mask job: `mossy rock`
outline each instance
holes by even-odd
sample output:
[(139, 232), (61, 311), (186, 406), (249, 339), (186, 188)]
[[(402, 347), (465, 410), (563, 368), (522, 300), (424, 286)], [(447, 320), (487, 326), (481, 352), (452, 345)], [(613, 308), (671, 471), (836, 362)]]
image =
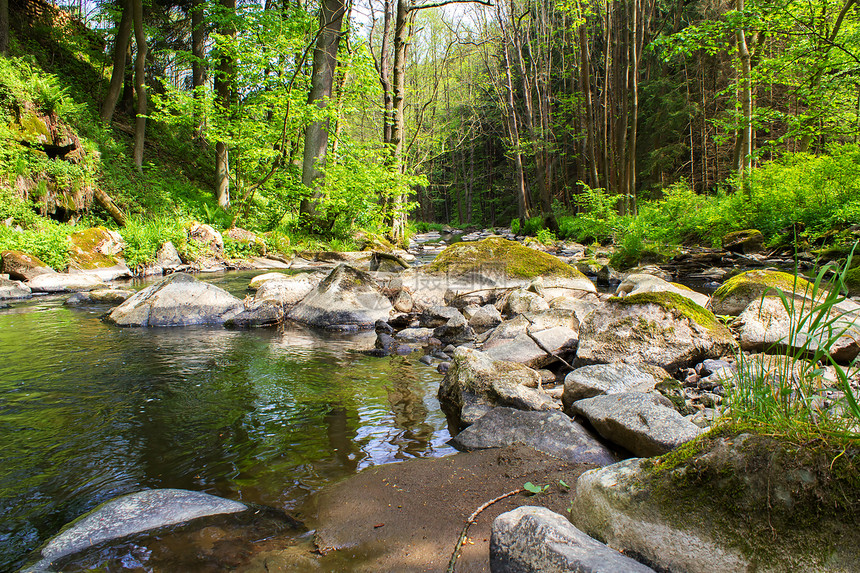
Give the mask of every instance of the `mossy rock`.
[(747, 229), (728, 233), (721, 239), (724, 250), (747, 254), (758, 252), (761, 250), (764, 244), (764, 236), (758, 229)]
[(845, 284), (848, 289), (849, 296), (860, 296), (860, 266), (855, 266), (847, 271), (845, 275)]
[(488, 274), (493, 275), (504, 274), (506, 278), (529, 279), (541, 276), (556, 276), (577, 279), (586, 277), (576, 269), (564, 263), (554, 256), (502, 238), (492, 237), (476, 242), (461, 242), (450, 246), (440, 253), (432, 264), (427, 267), (430, 273), (446, 273), (450, 275), (460, 276), (472, 274)]
[(804, 278), (780, 271), (760, 270), (755, 270), (742, 273), (727, 280), (715, 291), (711, 299), (711, 308), (715, 314), (737, 316), (751, 303), (760, 299), (764, 296), (773, 297), (778, 297), (781, 291), (787, 295), (795, 292), (795, 297), (801, 299), (811, 295), (813, 285)]
[(70, 235), (70, 245), (69, 252), (72, 267), (83, 270), (89, 270), (114, 267), (121, 262), (113, 255), (120, 252), (121, 237), (103, 227), (94, 227)]
[(630, 295), (626, 297), (614, 297), (610, 299), (611, 303), (627, 306), (634, 305), (655, 304), (679, 318), (685, 317), (706, 328), (724, 335), (728, 334), (728, 330), (716, 317), (712, 312), (697, 304), (691, 300), (676, 293), (655, 291), (656, 292), (646, 292)]

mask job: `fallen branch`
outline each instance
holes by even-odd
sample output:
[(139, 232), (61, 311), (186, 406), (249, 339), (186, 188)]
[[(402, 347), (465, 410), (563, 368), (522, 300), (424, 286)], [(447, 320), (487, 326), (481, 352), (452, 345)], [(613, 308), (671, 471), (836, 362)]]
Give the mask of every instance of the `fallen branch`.
[(470, 516), (466, 522), (462, 530), (449, 562), (446, 573), (453, 573), (457, 560), (459, 556), (459, 552), (467, 536), (468, 529), (476, 520), (480, 513), (492, 505), (508, 497), (515, 495), (524, 491), (522, 487), (499, 496), (483, 504), (474, 512)]

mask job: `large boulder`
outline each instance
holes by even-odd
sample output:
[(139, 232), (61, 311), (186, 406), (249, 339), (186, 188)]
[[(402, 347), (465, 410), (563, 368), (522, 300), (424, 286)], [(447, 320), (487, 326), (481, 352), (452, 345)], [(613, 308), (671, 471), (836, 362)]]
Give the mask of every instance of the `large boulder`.
[(610, 299), (608, 303), (588, 316), (580, 327), (577, 365), (622, 362), (651, 364), (672, 371), (693, 365), (707, 358), (717, 358), (733, 352), (736, 344), (729, 330), (709, 311), (686, 298), (672, 292), (652, 292)]
[(51, 274), (41, 274), (31, 279), (27, 284), (33, 292), (54, 293), (66, 293), (87, 291), (108, 288), (108, 286), (97, 276), (79, 273), (70, 274), (60, 273), (55, 273)]
[(364, 272), (345, 264), (340, 264), (313, 290), (289, 311), (288, 318), (319, 328), (334, 329), (372, 329), (377, 320), (387, 320), (392, 309), (391, 303), (383, 294), (371, 276)]
[(547, 410), (558, 409), (552, 398), (540, 389), (541, 377), (536, 371), (519, 363), (495, 361), (482, 352), (460, 346), (456, 350), (450, 367), (440, 386), (438, 396), (443, 409), (452, 421), (456, 428), (473, 423), (494, 406), (507, 406), (523, 410)]
[(490, 545), (490, 568), (493, 573), (653, 573), (652, 569), (593, 539), (572, 525), (565, 517), (546, 508), (537, 506), (522, 506), (514, 510), (501, 514), (493, 521)]
[(131, 273), (123, 260), (118, 256), (126, 245), (118, 232), (101, 227), (93, 227), (71, 234), (69, 238), (69, 254), (70, 258), (69, 273), (79, 272), (96, 276), (102, 280), (107, 281), (123, 277), (130, 277)]
[(450, 443), (461, 450), (468, 451), (500, 447), (520, 443), (557, 458), (576, 463), (586, 463), (602, 466), (616, 462), (614, 455), (579, 424), (566, 415), (558, 411), (528, 412), (505, 407), (498, 407), (491, 410), (474, 423), (456, 435)]
[(649, 457), (663, 454), (697, 437), (701, 432), (700, 428), (680, 415), (672, 406), (669, 400), (657, 394), (648, 394), (640, 392), (626, 392), (615, 394), (598, 396), (572, 403), (571, 409), (575, 414), (586, 418), (603, 437), (641, 457)]
[(604, 394), (614, 394), (626, 392), (652, 392), (657, 384), (670, 376), (666, 371), (661, 368), (644, 364), (630, 364), (622, 363), (599, 364), (584, 366), (570, 372), (565, 376), (562, 400), (564, 407), (568, 411), (574, 402)]
[(59, 534), (49, 540), (39, 553), (41, 559), (33, 565), (24, 569), (24, 573), (48, 572), (53, 562), (99, 544), (136, 534), (186, 522), (202, 517), (241, 512), (249, 509), (245, 504), (199, 492), (175, 489), (154, 489), (130, 494), (108, 501), (70, 524)]
[(743, 350), (755, 352), (764, 351), (783, 353), (787, 350), (809, 354), (822, 350), (838, 362), (849, 363), (860, 354), (860, 315), (845, 314), (838, 316), (821, 317), (823, 324), (816, 330), (810, 331), (810, 319), (816, 317), (817, 313), (804, 319), (802, 311), (790, 312), (779, 298), (768, 297), (760, 301), (752, 302), (740, 315), (735, 323), (739, 335), (740, 345)]
[(29, 298), (31, 295), (31, 288), (21, 282), (2, 278), (0, 278), (0, 300), (9, 299)]
[(695, 292), (687, 287), (669, 282), (661, 278), (647, 274), (630, 274), (620, 283), (616, 289), (616, 296), (626, 296), (652, 292), (672, 292), (681, 296), (689, 299), (700, 306), (706, 307), (709, 301), (709, 296)]
[(585, 276), (581, 274), (572, 277), (556, 275), (542, 276), (535, 278), (529, 286), (529, 289), (539, 294), (548, 301), (558, 297), (565, 297), (578, 300), (587, 299), (593, 299), (597, 291), (594, 283)]
[(280, 306), (286, 309), (291, 307), (298, 303), (318, 287), (325, 275), (317, 273), (302, 273), (294, 275), (285, 275), (277, 273), (269, 273), (269, 275), (278, 275), (280, 276), (259, 283), (254, 298), (255, 302), (269, 302)]
[(434, 261), (427, 269), (428, 273), (442, 274), (447, 276), (471, 279), (475, 285), (489, 285), (502, 286), (514, 284), (526, 284), (529, 280), (539, 276), (547, 276), (575, 279), (586, 279), (579, 271), (563, 262), (554, 256), (499, 237), (491, 237), (481, 241), (457, 243), (448, 247), (438, 255)]
[(482, 333), (499, 325), (502, 321), (502, 317), (499, 311), (494, 305), (488, 304), (480, 307), (475, 311), (469, 319), (469, 326), (477, 333)]
[(715, 314), (737, 316), (742, 312), (752, 303), (760, 300), (764, 297), (779, 297), (781, 293), (790, 298), (800, 301), (812, 297), (813, 285), (805, 279), (788, 273), (769, 270), (752, 270), (737, 275), (724, 282), (713, 294), (711, 298), (710, 307)]
[(52, 274), (56, 272), (37, 257), (20, 251), (10, 250), (0, 253), (0, 274), (8, 274), (10, 279), (27, 281), (40, 274)]
[(198, 280), (188, 274), (176, 273), (140, 291), (115, 309), (108, 315), (107, 320), (121, 326), (182, 326), (206, 324), (222, 324), (237, 315), (244, 309), (242, 301), (216, 286)]
[(818, 441), (798, 444), (793, 441), (749, 434), (734, 436), (708, 436), (660, 460), (631, 459), (583, 474), (578, 481), (569, 519), (582, 531), (627, 554), (639, 555), (658, 570), (694, 573), (759, 571), (846, 572), (860, 570), (860, 530), (856, 522), (860, 513), (860, 493), (854, 467), (857, 458), (845, 459), (847, 451)]
[(549, 310), (549, 306), (546, 300), (537, 294), (523, 289), (517, 289), (510, 293), (506, 299), (504, 309), (506, 314), (511, 315), (522, 314), (528, 312), (540, 312)]

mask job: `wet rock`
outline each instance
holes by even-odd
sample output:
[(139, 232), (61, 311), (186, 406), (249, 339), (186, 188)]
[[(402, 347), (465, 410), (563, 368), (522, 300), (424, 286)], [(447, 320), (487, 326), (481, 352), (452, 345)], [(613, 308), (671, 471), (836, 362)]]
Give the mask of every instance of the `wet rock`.
[(672, 372), (679, 368), (693, 365), (707, 358), (718, 358), (732, 353), (736, 344), (730, 332), (708, 311), (688, 299), (670, 292), (652, 292), (611, 299), (607, 304), (591, 313), (580, 327), (576, 365), (622, 362), (652, 364)]
[(27, 281), (41, 274), (54, 274), (57, 272), (48, 266), (37, 257), (19, 251), (7, 250), (0, 253), (0, 274), (8, 274), (10, 279), (17, 280)]
[(31, 288), (22, 282), (1, 278), (0, 278), (0, 300), (27, 298), (31, 297)]
[(247, 298), (243, 303), (244, 309), (234, 316), (225, 321), (225, 326), (236, 328), (246, 328), (272, 326), (280, 324), (284, 321), (286, 312), (283, 305), (273, 301), (267, 300), (258, 300), (251, 298)]
[(435, 330), (428, 328), (406, 328), (396, 333), (395, 337), (400, 340), (407, 343), (424, 343), (430, 340), (433, 336)]
[(836, 317), (823, 318), (830, 326), (820, 328), (816, 333), (808, 330), (809, 321), (802, 321), (800, 312), (795, 312), (792, 318), (780, 299), (769, 297), (763, 300), (751, 303), (740, 315), (735, 323), (739, 335), (740, 345), (743, 350), (754, 352), (764, 351), (781, 353), (788, 349), (793, 353), (813, 353), (821, 350), (838, 362), (849, 363), (860, 354), (860, 316), (853, 317), (847, 314)]
[(288, 315), (291, 319), (317, 327), (328, 329), (342, 327), (350, 327), (358, 329), (372, 328), (376, 320), (387, 320), (392, 309), (390, 301), (383, 295), (373, 279), (364, 272), (341, 263), (320, 284), (289, 311)]
[(553, 400), (539, 389), (540, 375), (532, 369), (518, 363), (495, 361), (480, 351), (459, 347), (455, 352), (451, 366), (441, 384), (438, 395), (443, 408), (454, 420), (457, 425), (467, 425), (473, 423), (486, 412), (470, 408), (477, 405), (486, 407), (507, 406), (523, 410), (533, 410), (537, 411), (559, 409)]
[(501, 360), (521, 363), (535, 369), (544, 367), (556, 361), (558, 356), (564, 356), (575, 352), (578, 340), (576, 331), (563, 326), (558, 326), (544, 330), (522, 333), (509, 342), (491, 346), (485, 353), (494, 360)]
[(456, 435), (449, 443), (461, 450), (468, 451), (504, 446), (520, 443), (557, 458), (576, 463), (587, 463), (601, 466), (613, 463), (617, 460), (612, 453), (577, 423), (561, 412), (555, 411), (538, 412), (532, 411), (527, 412), (505, 407), (498, 407), (492, 409), (473, 424)]
[(490, 569), (494, 573), (653, 573), (652, 569), (591, 538), (571, 524), (565, 517), (546, 508), (534, 506), (523, 506), (498, 516), (493, 522), (490, 546)]
[(666, 371), (659, 367), (621, 363), (584, 366), (569, 372), (565, 378), (562, 402), (567, 412), (574, 402), (599, 395), (608, 394), (616, 394), (626, 392), (651, 392), (660, 381), (671, 377)]
[(115, 309), (108, 315), (107, 320), (121, 326), (181, 326), (205, 324), (222, 324), (245, 310), (242, 301), (216, 286), (200, 281), (189, 275), (182, 273), (176, 273), (151, 286), (140, 291)]
[(700, 306), (706, 307), (709, 301), (709, 296), (694, 291), (686, 287), (668, 282), (658, 277), (645, 274), (629, 274), (618, 286), (615, 291), (617, 296), (625, 296), (651, 292), (672, 292), (691, 300)]
[(378, 333), (375, 345), (376, 348), (383, 351), (383, 355), (403, 355), (410, 354), (414, 349), (410, 346), (385, 333)]
[(444, 325), (453, 318), (464, 318), (458, 309), (448, 306), (436, 305), (426, 309), (419, 315), (419, 321), (422, 327), (431, 328), (436, 328)]
[(257, 303), (269, 302), (287, 309), (292, 308), (319, 286), (324, 277), (321, 273), (301, 273), (294, 275), (282, 275), (262, 282), (257, 289), (254, 298)]
[(464, 316), (458, 312), (458, 313), (448, 320), (445, 324), (434, 329), (433, 336), (444, 343), (449, 343), (457, 345), (461, 345), (474, 340), (475, 336), (474, 332), (469, 326)]
[(100, 289), (87, 292), (80, 292), (72, 294), (63, 304), (71, 306), (86, 304), (111, 304), (116, 305), (122, 303), (135, 294), (135, 291), (120, 289)]
[(41, 561), (23, 570), (27, 573), (49, 571), (52, 563), (62, 557), (74, 554), (100, 543), (168, 526), (187, 522), (200, 517), (245, 511), (248, 507), (244, 504), (203, 493), (176, 489), (156, 489), (126, 495), (107, 502), (75, 521), (47, 543), (40, 551)]
[(52, 274), (42, 274), (35, 277), (28, 282), (28, 285), (33, 292), (58, 293), (65, 293), (87, 291), (108, 288), (106, 284), (96, 276), (85, 274), (75, 274), (56, 273)]
[(625, 448), (637, 456), (646, 457), (661, 455), (695, 438), (701, 433), (701, 429), (683, 418), (671, 405), (667, 399), (659, 395), (636, 392), (627, 392), (618, 394), (604, 395), (574, 402), (571, 407), (573, 412), (587, 419), (603, 437)]

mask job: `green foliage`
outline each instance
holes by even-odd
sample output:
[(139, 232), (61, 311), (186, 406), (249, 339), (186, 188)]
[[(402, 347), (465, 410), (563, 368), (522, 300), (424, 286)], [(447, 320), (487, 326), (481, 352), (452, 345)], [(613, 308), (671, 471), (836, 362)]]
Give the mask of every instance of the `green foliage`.
[(510, 227), (513, 234), (518, 235), (520, 234), (520, 220), (518, 219), (513, 219), (510, 224)]
[(593, 189), (581, 182), (582, 191), (574, 197), (574, 201), (582, 211), (574, 217), (560, 217), (558, 220), (561, 237), (572, 239), (582, 242), (606, 242), (614, 237), (619, 221), (619, 216), (616, 210), (617, 197), (610, 195), (603, 189)]
[[(860, 438), (860, 406), (850, 380), (860, 372), (860, 363), (856, 360), (846, 367), (837, 363), (831, 356), (831, 351), (838, 340), (850, 327), (835, 311), (836, 306), (844, 301), (845, 281), (849, 266), (827, 265), (817, 273), (814, 283), (806, 290), (797, 283), (794, 289), (806, 295), (799, 300), (779, 290), (775, 292), (790, 318), (789, 335), (782, 345), (772, 350), (775, 360), (768, 361), (759, 357), (753, 359), (740, 354), (738, 361), (738, 372), (729, 390), (728, 398), (731, 418), (741, 422), (749, 421), (774, 428), (781, 432), (805, 434), (811, 433), (856, 439)], [(836, 384), (845, 395), (830, 406), (818, 399), (824, 370), (821, 364), (829, 364), (837, 379)], [(829, 288), (825, 288), (824, 282), (827, 276), (835, 277)]]
[(533, 495), (537, 495), (545, 492), (549, 489), (549, 484), (544, 485), (542, 486), (536, 485), (529, 481), (524, 484), (523, 487), (526, 491)]
[(155, 262), (157, 251), (164, 242), (171, 241), (181, 255), (185, 255), (192, 259), (196, 256), (195, 244), (189, 240), (185, 221), (177, 219), (131, 217), (120, 231), (126, 246), (122, 254), (129, 268), (137, 269)]
[(536, 232), (536, 237), (539, 242), (544, 245), (550, 245), (556, 242), (556, 237), (554, 233), (547, 229), (543, 228)]
[(46, 221), (40, 227), (19, 231), (0, 224), (0, 251), (9, 250), (17, 250), (37, 257), (51, 267), (58, 271), (65, 270), (69, 263), (69, 234), (76, 229), (70, 226), (51, 223)]

